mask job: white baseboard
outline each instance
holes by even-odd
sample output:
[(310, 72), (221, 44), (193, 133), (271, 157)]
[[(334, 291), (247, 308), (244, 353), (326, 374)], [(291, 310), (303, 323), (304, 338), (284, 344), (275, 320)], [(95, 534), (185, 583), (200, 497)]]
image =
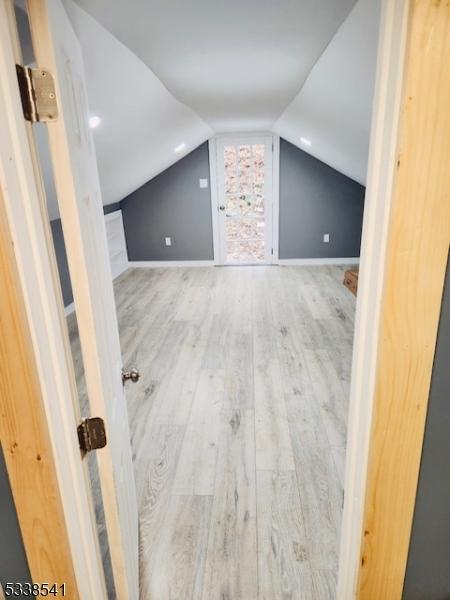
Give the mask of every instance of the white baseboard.
[(64, 309), (65, 316), (67, 316), (73, 312), (74, 312), (75, 308), (74, 302), (70, 303), (72, 304), (67, 305)]
[(186, 261), (128, 261), (128, 267), (132, 268), (139, 267), (181, 267), (201, 267), (214, 266), (214, 260), (190, 260)]
[(335, 258), (315, 258), (293, 259), (279, 259), (278, 264), (282, 266), (308, 266), (331, 265), (354, 265), (359, 264), (361, 258), (357, 257), (339, 257)]
[[(294, 265), (302, 266), (335, 265), (354, 265), (359, 264), (359, 257), (339, 257), (335, 258), (316, 258), (294, 259), (279, 259), (276, 264), (283, 266)], [(195, 260), (191, 261), (128, 261), (128, 268), (145, 267), (145, 268), (174, 267), (206, 267), (215, 265), (214, 260)]]

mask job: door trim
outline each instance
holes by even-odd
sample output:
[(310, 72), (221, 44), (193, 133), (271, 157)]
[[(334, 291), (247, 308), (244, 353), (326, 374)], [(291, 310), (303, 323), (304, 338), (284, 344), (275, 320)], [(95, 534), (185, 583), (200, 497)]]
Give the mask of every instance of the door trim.
[(345, 492), (341, 532), (337, 600), (352, 600), (357, 597), (357, 585), (362, 537), (363, 517), (368, 466), (369, 441), (372, 422), (374, 385), (376, 366), (382, 293), (384, 284), (386, 249), (392, 194), (401, 100), (409, 7), (410, 0), (384, 0), (381, 15), (375, 92), (371, 131), (361, 250), (352, 365), (344, 491)]
[[(2, 135), (0, 139), (0, 186), (3, 191), (9, 232), (14, 245), (15, 256), (31, 338), (59, 489), (68, 541), (67, 546), (73, 565), (80, 598), (107, 598), (86, 461), (81, 460), (76, 431), (78, 395), (75, 380), (61, 293), (44, 192), (30, 125), (24, 120), (14, 64), (22, 62), (12, 0), (4, 0), (0, 5), (0, 107), (3, 117)], [(19, 520), (26, 549), (40, 541), (34, 529), (30, 530), (19, 513)], [(16, 499), (25, 489), (12, 487)]]
[[(4, 195), (0, 187), (0, 314), (0, 372), (2, 377), (0, 399), (0, 439), (22, 534), (28, 564), (33, 582), (65, 582), (68, 597), (80, 597), (72, 559), (55, 462), (32, 342), (10, 232), (5, 210)], [(36, 530), (36, 536), (27, 534)], [(4, 597), (0, 586), (0, 599)]]
[(384, 598), (401, 599), (409, 547), (432, 369), (450, 238), (450, 205), (445, 200), (450, 191), (446, 152), (450, 135), (450, 122), (447, 109), (450, 92), (450, 78), (446, 69), (449, 51), (450, 6), (430, 0), (390, 0), (383, 4), (363, 237), (351, 385), (344, 507), (337, 600)]
[(279, 264), (279, 206), (280, 184), (280, 136), (274, 133), (273, 135), (272, 178), (272, 245), (273, 251), (272, 260), (272, 264)]
[(28, 3), (28, 13), (35, 57), (38, 67), (45, 65), (53, 75), (56, 95), (59, 100), (57, 120), (46, 124), (56, 192), (65, 242), (67, 258), (78, 321), (78, 328), (87, 393), (92, 414), (104, 420), (108, 444), (96, 453), (112, 570), (116, 594), (122, 599), (137, 597), (139, 584), (138, 563), (138, 513), (127, 408), (121, 376), (122, 360), (105, 224), (93, 137), (87, 122), (88, 106), (85, 87), (85, 77), (81, 46), (61, 0), (34, 0)]
[[(268, 222), (270, 223), (273, 253), (269, 262), (260, 263), (262, 266), (272, 264), (278, 264), (279, 248), (279, 158), (280, 138), (272, 132), (262, 131), (264, 132), (240, 132), (219, 134), (208, 140), (209, 150), (210, 178), (211, 186), (211, 206), (213, 241), (214, 265), (219, 266), (235, 266), (232, 264), (228, 264), (221, 261), (221, 244), (219, 220), (218, 215), (219, 199), (218, 152), (218, 142), (224, 140), (228, 139), (232, 140), (245, 138), (266, 137), (272, 138), (272, 171), (271, 176), (272, 182), (271, 197), (272, 211), (269, 217)], [(257, 263), (251, 265), (257, 266)]]
[(218, 189), (217, 166), (217, 137), (209, 138), (208, 144), (209, 154), (210, 182), (211, 214), (212, 222), (213, 244), (213, 261), (215, 266), (220, 266), (220, 241), (219, 232), (218, 209)]
[(387, 598), (397, 599), (402, 596), (409, 548), (433, 365), (450, 242), (450, 173), (448, 169), (448, 154), (450, 134), (450, 117), (448, 109), (450, 101), (450, 3), (430, 0), (417, 0), (410, 3), (399, 131), (392, 191), (383, 286), (373, 399), (374, 408), (371, 428), (359, 567), (358, 595), (360, 599)]

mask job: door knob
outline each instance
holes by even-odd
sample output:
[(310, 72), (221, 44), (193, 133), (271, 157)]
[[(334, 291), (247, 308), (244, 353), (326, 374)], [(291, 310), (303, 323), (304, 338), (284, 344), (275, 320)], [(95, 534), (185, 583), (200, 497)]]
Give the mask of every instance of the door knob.
[(219, 208), (221, 211), (224, 211), (226, 207), (224, 206), (226, 205), (220, 205)]
[(136, 383), (140, 378), (140, 374), (138, 369), (134, 368), (130, 369), (132, 370), (126, 371), (122, 370), (122, 382), (124, 385), (126, 381), (130, 380), (134, 383)]

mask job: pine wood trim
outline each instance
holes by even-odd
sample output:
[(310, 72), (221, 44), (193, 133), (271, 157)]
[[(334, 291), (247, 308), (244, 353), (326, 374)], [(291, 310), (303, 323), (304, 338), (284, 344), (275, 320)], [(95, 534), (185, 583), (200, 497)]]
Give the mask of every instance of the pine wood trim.
[(354, 340), (348, 422), (344, 505), (342, 519), (337, 600), (356, 599), (359, 570), (365, 494), (375, 381), (378, 340), (389, 219), (390, 215), (403, 85), (404, 65), (410, 0), (389, 0), (382, 4), (373, 115), (372, 119), (366, 196), (365, 201)]
[[(83, 598), (106, 598), (106, 591), (86, 462), (81, 460), (76, 431), (77, 420), (77, 392), (66, 325), (64, 321), (63, 307), (42, 182), (30, 124), (24, 122), (14, 63), (22, 63), (12, 0), (0, 0), (0, 112), (2, 116), (2, 134), (0, 138), (0, 184), (8, 224), (9, 238), (14, 247), (14, 257), (20, 281), (20, 291), (25, 307), (39, 380), (40, 392), (50, 439), (54, 466), (56, 473), (59, 493), (68, 540), (67, 550), (71, 556), (79, 595)], [(36, 536), (38, 531), (21, 526), (23, 536)]]
[(370, 600), (381, 598), (392, 600), (400, 599), (402, 594), (412, 523), (432, 370), (450, 237), (450, 172), (448, 165), (450, 130), (450, 4), (447, 0), (412, 0), (408, 33), (402, 111), (392, 206), (389, 228), (381, 314), (372, 428), (370, 444), (358, 589), (358, 598)]
[(66, 583), (68, 597), (73, 598), (79, 597), (75, 578), (50, 440), (29, 329), (3, 199), (3, 195), (0, 189), (0, 303), (0, 437), (31, 574), (34, 582)]

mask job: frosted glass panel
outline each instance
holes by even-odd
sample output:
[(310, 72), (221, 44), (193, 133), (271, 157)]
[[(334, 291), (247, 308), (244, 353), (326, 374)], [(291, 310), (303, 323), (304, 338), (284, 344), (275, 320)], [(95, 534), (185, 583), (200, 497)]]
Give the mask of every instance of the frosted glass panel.
[(225, 222), (224, 227), (225, 249), (228, 262), (264, 262), (265, 254), (264, 240), (265, 236), (264, 194), (265, 172), (265, 144), (241, 144), (239, 145), (225, 145), (224, 150), (224, 214)]

